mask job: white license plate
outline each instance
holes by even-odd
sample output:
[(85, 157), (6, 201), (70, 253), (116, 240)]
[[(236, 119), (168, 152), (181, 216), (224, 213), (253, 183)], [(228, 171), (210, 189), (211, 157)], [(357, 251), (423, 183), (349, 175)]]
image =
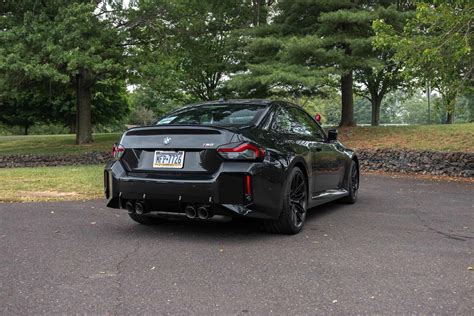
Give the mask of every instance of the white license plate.
[(183, 168), (184, 162), (184, 158), (185, 152), (183, 151), (155, 151), (153, 166), (155, 168)]

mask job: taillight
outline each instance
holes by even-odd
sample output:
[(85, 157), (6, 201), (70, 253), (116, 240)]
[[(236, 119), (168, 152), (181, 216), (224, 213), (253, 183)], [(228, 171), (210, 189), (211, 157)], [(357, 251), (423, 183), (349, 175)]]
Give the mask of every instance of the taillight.
[(254, 145), (249, 143), (242, 143), (244, 144), (239, 144), (235, 146), (229, 147), (230, 144), (219, 147), (217, 151), (222, 157), (226, 159), (239, 160), (252, 160), (263, 159), (265, 155), (265, 150)]
[(114, 159), (119, 160), (123, 155), (125, 151), (125, 148), (120, 144), (114, 144), (112, 150), (112, 155)]
[(252, 194), (251, 181), (251, 177), (250, 175), (246, 175), (245, 178), (245, 193), (246, 195), (250, 195)]
[(252, 179), (250, 175), (245, 175), (244, 186), (244, 198), (245, 202), (250, 203), (252, 200)]

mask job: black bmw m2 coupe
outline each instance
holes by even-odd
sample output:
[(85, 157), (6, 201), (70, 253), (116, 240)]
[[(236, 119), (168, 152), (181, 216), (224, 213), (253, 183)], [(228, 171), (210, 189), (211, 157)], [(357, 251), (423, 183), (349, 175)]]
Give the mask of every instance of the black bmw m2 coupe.
[(206, 220), (214, 216), (243, 217), (260, 219), (265, 229), (273, 233), (296, 234), (302, 229), (309, 208), (338, 199), (350, 204), (356, 201), (359, 184), (359, 162), (355, 153), (337, 141), (337, 132), (331, 129), (327, 134), (311, 116), (299, 107), (283, 101), (263, 100), (222, 100), (186, 106), (170, 113), (158, 121), (155, 125), (130, 129), (123, 134), (119, 143), (114, 145), (113, 152), (114, 160), (108, 163), (104, 172), (104, 188), (108, 207), (126, 209), (133, 220), (142, 224), (154, 224), (173, 216), (182, 216), (191, 219)]

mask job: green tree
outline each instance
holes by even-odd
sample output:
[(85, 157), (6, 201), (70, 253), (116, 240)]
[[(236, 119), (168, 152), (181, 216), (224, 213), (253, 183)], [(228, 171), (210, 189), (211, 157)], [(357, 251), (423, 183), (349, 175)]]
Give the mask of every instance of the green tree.
[[(10, 90), (0, 97), (0, 122), (8, 126), (22, 126), (25, 135), (33, 125), (50, 124), (61, 125), (67, 127), (71, 133), (76, 133), (76, 98), (75, 93), (69, 86), (60, 83), (46, 82), (41, 83), (37, 82), (24, 82), (11, 87), (15, 90)], [(115, 125), (122, 121), (128, 115), (130, 107), (124, 81), (105, 80), (97, 82), (92, 91), (92, 97), (91, 101), (92, 121), (92, 125)], [(7, 91), (0, 86), (0, 91)]]
[[(365, 98), (371, 103), (371, 125), (374, 126), (380, 125), (382, 101), (386, 95), (398, 89), (408, 90), (412, 83), (403, 76), (401, 63), (394, 60), (393, 57), (395, 51), (389, 47), (379, 48), (372, 47), (371, 52), (366, 52), (375, 58), (376, 64), (372, 65), (368, 64), (367, 67), (363, 67), (354, 71), (355, 77), (358, 84), (355, 93)], [(374, 19), (382, 19), (394, 29), (403, 30), (408, 19), (414, 15), (413, 5), (406, 1), (397, 1), (387, 7), (383, 6), (383, 2), (377, 7), (375, 7), (373, 13)], [(371, 30), (371, 39), (376, 34)]]
[(377, 35), (375, 43), (377, 47), (395, 49), (395, 60), (402, 63), (405, 68), (407, 77), (418, 78), (419, 85), (423, 85), (427, 82), (441, 93), (443, 105), (447, 113), (446, 122), (452, 123), (457, 97), (468, 87), (472, 87), (472, 73), (473, 68), (472, 47), (474, 39), (472, 29), (472, 17), (474, 13), (474, 2), (467, 0), (455, 0), (451, 1), (432, 0), (417, 2), (416, 14), (408, 23), (401, 33), (383, 20), (376, 20), (373, 25)]
[(179, 101), (186, 102), (198, 100), (211, 100), (220, 97), (222, 85), (229, 73), (233, 71), (237, 62), (234, 54), (237, 43), (231, 35), (232, 31), (247, 26), (251, 17), (251, 5), (246, 1), (235, 0), (219, 2), (209, 0), (203, 1), (172, 1), (156, 0), (139, 2), (137, 12), (133, 12), (132, 20), (145, 21), (137, 36), (138, 42), (133, 51), (135, 63), (136, 84), (150, 87), (157, 92), (166, 103)]
[(354, 77), (359, 81), (358, 87), (361, 94), (371, 101), (374, 112), (373, 124), (378, 125), (380, 106), (384, 95), (389, 91), (394, 90), (403, 82), (398, 75), (399, 66), (389, 58), (390, 52), (383, 49), (373, 51), (372, 40), (374, 33), (371, 27), (372, 21), (380, 17), (384, 17), (398, 27), (405, 19), (402, 12), (410, 7), (407, 1), (396, 1), (394, 6), (392, 1), (354, 1), (346, 0), (330, 1), (320, 0), (298, 1), (282, 0), (277, 3), (276, 14), (269, 25), (264, 25), (247, 33), (248, 44), (244, 62), (246, 71), (233, 77), (231, 85), (241, 91), (247, 91), (258, 96), (267, 94), (274, 95), (288, 94), (297, 97), (315, 95), (338, 82), (341, 95), (341, 104), (342, 110), (340, 126), (354, 125), (353, 95)]
[(0, 122), (7, 126), (21, 126), (24, 134), (27, 135), (30, 128), (31, 127), (39, 122), (45, 121), (40, 117), (44, 114), (42, 106), (44, 101), (41, 96), (34, 93), (18, 92), (15, 97), (1, 98), (0, 101)]
[[(18, 82), (29, 81), (38, 83), (43, 82), (49, 82), (67, 87), (75, 92), (76, 144), (92, 142), (92, 102), (94, 91), (98, 83), (111, 78), (120, 78), (125, 75), (124, 54), (123, 42), (125, 34), (113, 19), (108, 18), (106, 2), (93, 0), (83, 1), (50, 0), (48, 1), (22, 1), (20, 5), (13, 3), (4, 4), (5, 10), (1, 18), (0, 49), (0, 72), (9, 86), (15, 86)], [(120, 7), (114, 1), (107, 6)]]

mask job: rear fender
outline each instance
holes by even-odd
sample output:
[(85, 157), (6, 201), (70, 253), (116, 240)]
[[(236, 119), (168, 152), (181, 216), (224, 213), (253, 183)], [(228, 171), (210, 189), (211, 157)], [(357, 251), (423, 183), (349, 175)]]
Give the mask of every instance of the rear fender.
[[(286, 170), (285, 177), (285, 181), (289, 180), (288, 179), (289, 174), (293, 168), (297, 167), (301, 169), (301, 170), (305, 176), (306, 183), (307, 187), (307, 189), (311, 188), (312, 179), (310, 169), (310, 167), (304, 158), (300, 156), (295, 156), (290, 162)], [(307, 194), (309, 198), (309, 190)]]
[(310, 173), (308, 164), (304, 158), (299, 156), (295, 156), (290, 162), (287, 168), (286, 172), (286, 176), (287, 178), (290, 172), (294, 167), (298, 167), (302, 170), (307, 178)]

